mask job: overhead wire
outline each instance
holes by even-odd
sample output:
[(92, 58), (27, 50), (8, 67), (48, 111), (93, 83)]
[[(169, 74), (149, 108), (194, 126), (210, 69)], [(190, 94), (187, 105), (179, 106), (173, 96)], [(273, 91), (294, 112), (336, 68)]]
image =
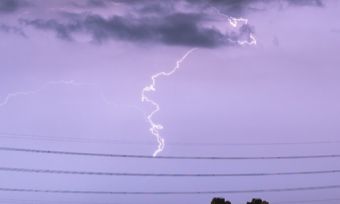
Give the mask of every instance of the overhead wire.
[(186, 195), (209, 194), (214, 194), (212, 195), (221, 194), (235, 194), (258, 193), (271, 193), (303, 191), (327, 190), (334, 189), (340, 189), (340, 185), (327, 185), (325, 186), (312, 186), (304, 187), (282, 188), (256, 189), (244, 190), (227, 190), (205, 191), (105, 191), (83, 190), (55, 190), (45, 189), (23, 188), (14, 188), (0, 187), (0, 191), (7, 192), (35, 193), (45, 193), (68, 194), (88, 194), (111, 195)]
[(146, 177), (247, 177), (270, 176), (281, 176), (304, 175), (328, 174), (336, 174), (340, 173), (340, 170), (328, 170), (306, 171), (280, 172), (250, 173), (144, 173), (110, 172), (88, 171), (74, 171), (64, 170), (42, 169), (21, 168), (7, 167), (0, 167), (0, 171), (5, 172), (33, 173), (38, 174), (55, 174), (76, 175), (99, 176), (123, 176)]
[(71, 156), (76, 156), (99, 157), (120, 158), (143, 159), (163, 159), (186, 160), (276, 160), (299, 159), (321, 159), (340, 158), (340, 154), (330, 154), (308, 155), (301, 155), (279, 156), (159, 156), (155, 157), (150, 155), (143, 155), (121, 154), (98, 153), (88, 152), (84, 152), (62, 151), (48, 150), (34, 149), (22, 148), (4, 147), (0, 147), (0, 151), (17, 152), (27, 153), (42, 154), (58, 155)]

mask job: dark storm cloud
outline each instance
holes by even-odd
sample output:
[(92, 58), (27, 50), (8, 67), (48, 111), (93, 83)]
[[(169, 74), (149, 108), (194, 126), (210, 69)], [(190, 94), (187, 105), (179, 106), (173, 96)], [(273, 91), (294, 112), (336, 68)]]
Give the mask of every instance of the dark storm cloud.
[[(61, 39), (72, 40), (72, 34), (79, 32), (87, 33), (91, 35), (95, 41), (101, 42), (110, 39), (114, 39), (138, 42), (156, 42), (171, 45), (198, 46), (201, 47), (215, 47), (221, 45), (231, 44), (229, 40), (233, 37), (221, 33), (217, 30), (212, 28), (205, 28), (199, 25), (204, 19), (199, 14), (193, 14), (178, 13), (167, 16), (163, 16), (162, 18), (129, 18), (116, 16), (106, 19), (98, 15), (87, 15), (84, 17), (80, 17), (68, 23), (62, 24), (55, 20), (27, 20), (23, 21), (26, 25), (30, 25), (38, 29), (51, 30), (55, 32)], [(246, 33), (250, 32), (250, 28), (242, 30), (242, 32)]]
[(23, 0), (0, 0), (0, 14), (3, 13), (11, 13), (15, 12), (21, 8), (27, 6), (28, 4), (28, 2)]
[[(38, 29), (54, 31), (59, 38), (66, 40), (73, 40), (76, 33), (85, 33), (91, 35), (94, 41), (103, 42), (110, 39), (146, 43), (158, 43), (172, 45), (206, 47), (214, 47), (228, 45), (232, 45), (232, 41), (238, 40), (240, 38), (245, 39), (247, 35), (253, 32), (250, 26), (246, 25), (242, 26), (236, 33), (225, 34), (214, 28), (204, 26), (208, 21), (212, 20), (206, 12), (208, 9), (215, 8), (228, 15), (237, 16), (245, 14), (253, 10), (259, 9), (257, 4), (269, 5), (284, 2), (296, 6), (322, 6), (321, 0), (185, 0), (171, 1), (149, 0), (144, 1), (138, 0), (82, 0), (84, 1), (76, 1), (81, 9), (85, 8), (90, 9), (84, 14), (74, 13), (62, 14), (62, 17), (47, 20), (45, 19), (23, 20), (24, 24)], [(111, 3), (116, 3), (125, 5), (129, 10), (129, 14), (121, 16), (116, 15), (106, 18), (96, 14), (91, 14), (91, 8), (106, 7), (115, 6)], [(176, 6), (179, 3), (185, 3), (186, 7), (190, 11), (179, 11)]]

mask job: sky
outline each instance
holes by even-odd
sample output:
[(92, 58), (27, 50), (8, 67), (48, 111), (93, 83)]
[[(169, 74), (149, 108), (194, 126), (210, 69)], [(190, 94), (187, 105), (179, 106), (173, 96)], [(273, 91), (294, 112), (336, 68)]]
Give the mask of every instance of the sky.
[[(174, 75), (157, 77), (156, 90), (144, 93), (160, 106), (160, 110), (152, 116), (152, 121), (165, 127), (157, 130), (166, 145), (156, 156), (281, 156), (339, 154), (340, 89), (339, 51), (340, 45), (340, 3), (336, 0), (130, 0), (0, 0), (0, 147), (152, 156), (159, 146), (157, 140), (150, 130), (150, 121), (148, 117), (156, 107), (141, 98), (143, 89), (151, 84), (153, 75), (162, 72), (167, 73), (176, 68), (176, 64), (189, 50), (196, 48), (180, 64)], [(324, 174), (254, 177), (136, 177), (72, 175), (13, 172), (0, 170), (0, 188), (85, 191), (157, 191), (216, 191), (294, 188), (316, 186), (339, 185), (340, 174)], [(170, 160), (87, 157), (0, 151), (0, 167), (35, 169), (140, 173), (249, 173), (331, 170), (340, 169), (338, 158), (289, 160)], [(209, 203), (214, 196), (225, 197), (235, 203), (245, 203), (256, 196), (274, 203), (308, 200), (329, 200), (315, 203), (339, 203), (339, 189), (309, 191), (247, 193), (241, 194), (183, 195), (112, 195), (17, 192), (0, 191), (0, 203), (46, 204), (61, 203), (101, 204), (160, 203)], [(235, 28), (227, 21), (232, 18), (243, 18), (249, 21), (240, 21)]]

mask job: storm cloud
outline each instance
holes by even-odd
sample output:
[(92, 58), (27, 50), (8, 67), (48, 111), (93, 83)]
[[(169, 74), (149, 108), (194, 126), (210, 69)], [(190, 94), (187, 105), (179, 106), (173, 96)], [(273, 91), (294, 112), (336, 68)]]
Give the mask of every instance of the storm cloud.
[[(216, 23), (218, 23), (226, 25), (226, 19), (211, 11), (216, 9), (225, 14), (237, 17), (241, 15), (245, 15), (252, 11), (264, 9), (262, 5), (280, 4), (285, 3), (289, 5), (300, 6), (323, 6), (322, 0), (284, 0), (280, 1), (266, 0), (230, 0), (226, 1), (218, 0), (190, 0), (164, 1), (108, 0), (85, 0), (83, 1), (75, 1), (66, 5), (78, 8), (77, 12), (69, 11), (61, 11), (58, 16), (43, 18), (28, 18), (20, 20), (22, 24), (37, 29), (47, 31), (53, 31), (61, 39), (71, 41), (75, 40), (75, 34), (87, 34), (96, 42), (102, 43), (108, 40), (120, 40), (136, 43), (150, 43), (180, 46), (209, 47), (209, 48), (234, 45), (238, 39), (249, 40), (244, 36), (248, 36), (255, 30), (247, 24), (242, 25), (233, 31), (227, 31), (216, 28)], [(117, 5), (122, 6), (126, 9), (126, 13), (120, 14), (113, 13), (104, 16), (97, 13), (94, 13), (92, 9), (98, 9), (116, 8)], [(4, 10), (14, 10), (19, 6), (17, 1), (13, 0), (5, 0), (3, 4)]]
[[(138, 42), (156, 42), (171, 45), (197, 46), (200, 47), (215, 47), (221, 45), (231, 45), (231, 39), (237, 39), (237, 36), (235, 36), (221, 33), (218, 29), (204, 27), (200, 25), (204, 20), (200, 15), (192, 14), (177, 13), (168, 16), (164, 16), (161, 18), (146, 18), (140, 19), (130, 18), (126, 18), (118, 16), (114, 16), (106, 19), (98, 15), (87, 15), (63, 24), (55, 20), (38, 20), (24, 21), (25, 25), (30, 25), (36, 28), (46, 30), (52, 30), (62, 39), (69, 40), (73, 39), (72, 34), (80, 32), (90, 34), (95, 41), (102, 42), (110, 39), (114, 39)], [(251, 28), (246, 25), (242, 26), (242, 33), (239, 34), (240, 36), (251, 32)]]

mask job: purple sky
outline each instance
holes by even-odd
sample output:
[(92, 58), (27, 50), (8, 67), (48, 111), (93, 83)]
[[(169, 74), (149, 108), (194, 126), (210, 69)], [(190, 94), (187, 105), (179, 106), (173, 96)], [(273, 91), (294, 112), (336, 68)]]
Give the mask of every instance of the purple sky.
[[(152, 155), (158, 143), (150, 132), (146, 116), (154, 108), (149, 104), (141, 102), (141, 90), (151, 82), (150, 76), (158, 72), (171, 70), (182, 55), (193, 47), (199, 48), (181, 64), (181, 68), (173, 76), (158, 78), (157, 91), (147, 95), (160, 104), (161, 110), (152, 119), (165, 127), (160, 131), (166, 142), (165, 150), (159, 155), (200, 156), (262, 156), (340, 154), (340, 72), (339, 68), (340, 28), (340, 3), (336, 0), (241, 0), (237, 1), (179, 0), (170, 1), (102, 0), (0, 0), (0, 147), (10, 147), (87, 152)], [(16, 188), (110, 191), (201, 191), (261, 189), (335, 185), (339, 184), (339, 174), (260, 177), (193, 178), (116, 177), (67, 175), (33, 174), (0, 171), (0, 187)], [(115, 159), (0, 152), (0, 167), (93, 171), (159, 173), (234, 173), (302, 171), (340, 169), (339, 159), (244, 161), (199, 161)], [(254, 197), (261, 197), (270, 201), (291, 201), (309, 199), (339, 198), (340, 190), (218, 195), (134, 196), (78, 195), (0, 192), (0, 203), (27, 203), (31, 204), (76, 203), (106, 204), (159, 203), (169, 204), (178, 203), (209, 203), (213, 196), (227, 197), (235, 203), (244, 203)], [(226, 15), (249, 18), (249, 24), (232, 29), (223, 16), (217, 14), (216, 9)], [(236, 143), (300, 143), (326, 141), (326, 144), (264, 145), (229, 145)], [(239, 46), (233, 41), (248, 40), (249, 33), (255, 33), (257, 46)], [(338, 203), (338, 200), (318, 203)]]

